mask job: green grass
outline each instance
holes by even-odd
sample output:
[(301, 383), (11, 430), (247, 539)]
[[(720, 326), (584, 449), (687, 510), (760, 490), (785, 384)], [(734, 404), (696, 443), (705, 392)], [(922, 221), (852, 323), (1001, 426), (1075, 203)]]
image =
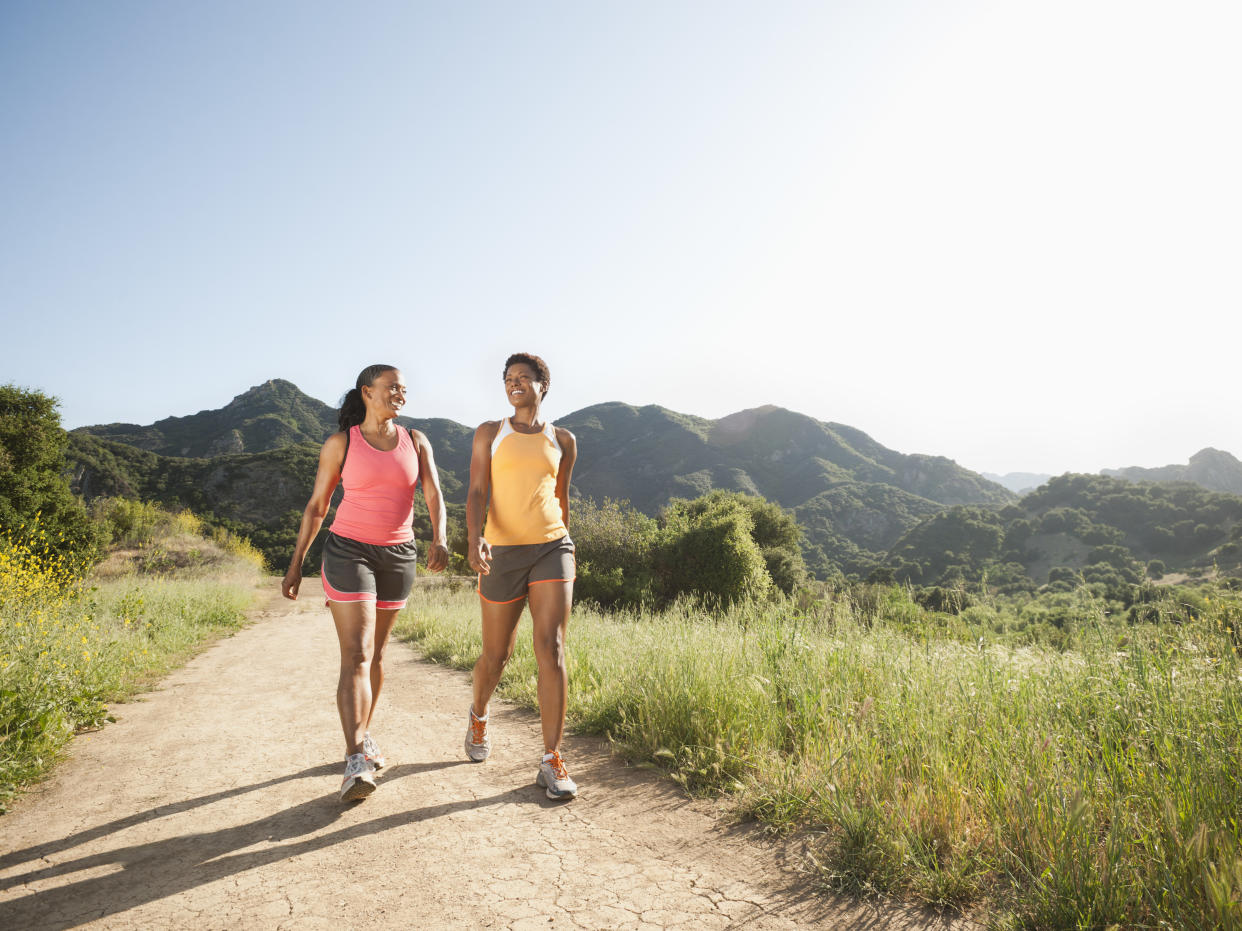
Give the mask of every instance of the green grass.
[[(692, 791), (729, 794), (740, 811), (780, 831), (805, 831), (823, 883), (837, 891), (895, 896), (975, 911), (995, 927), (1063, 928), (1242, 927), (1242, 671), (1237, 654), (1242, 607), (1227, 591), (1200, 598), (1184, 624), (1130, 625), (1108, 618), (1085, 596), (1073, 649), (1030, 644), (1008, 632), (1023, 627), (999, 605), (975, 614), (987, 623), (923, 611), (896, 588), (881, 592), (865, 610), (846, 598), (797, 609), (788, 603), (706, 614), (685, 603), (665, 612), (608, 615), (577, 607), (570, 625), (570, 726), (581, 732), (605, 735), (629, 758), (657, 763)], [(466, 670), (479, 651), (477, 597), (447, 589), (429, 590), (412, 601), (398, 628), (431, 658)], [(522, 635), (500, 690), (507, 698), (535, 706), (535, 669), (528, 636)]]
[[(0, 549), (0, 812), (9, 798), (47, 772), (76, 732), (110, 721), (107, 705), (141, 691), (213, 639), (242, 625), (261, 568), (255, 559), (169, 526), (133, 553), (113, 555), (84, 580), (36, 544), (6, 542)], [(142, 574), (156, 565), (176, 570), (176, 574)], [(158, 560), (147, 558), (158, 550)]]

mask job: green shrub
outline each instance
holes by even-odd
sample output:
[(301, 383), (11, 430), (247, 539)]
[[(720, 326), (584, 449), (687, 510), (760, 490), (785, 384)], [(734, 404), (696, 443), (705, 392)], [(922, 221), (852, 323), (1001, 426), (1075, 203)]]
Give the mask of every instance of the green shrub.
[(722, 606), (765, 595), (772, 585), (761, 551), (753, 536), (754, 523), (749, 511), (737, 501), (721, 497), (704, 504), (704, 498), (692, 503), (674, 499), (666, 511), (657, 563), (663, 596), (668, 599), (683, 595), (697, 595)]
[(658, 535), (657, 522), (623, 502), (607, 499), (598, 505), (590, 499), (576, 499), (573, 503), (571, 533), (575, 546), (577, 561), (576, 598), (594, 601), (603, 606), (636, 605), (650, 601), (654, 596), (652, 558)]
[(136, 546), (149, 542), (159, 528), (166, 528), (172, 525), (173, 515), (153, 503), (121, 498), (99, 498), (92, 502), (90, 512), (91, 518), (98, 523), (107, 543), (125, 546)]
[(0, 389), (0, 532), (14, 539), (25, 538), (34, 547), (72, 556), (79, 562), (88, 563), (95, 556), (100, 542), (98, 530), (89, 518), (84, 507), (71, 491), (64, 473), (68, 434), (61, 428), (57, 400), (39, 392), (4, 384)]

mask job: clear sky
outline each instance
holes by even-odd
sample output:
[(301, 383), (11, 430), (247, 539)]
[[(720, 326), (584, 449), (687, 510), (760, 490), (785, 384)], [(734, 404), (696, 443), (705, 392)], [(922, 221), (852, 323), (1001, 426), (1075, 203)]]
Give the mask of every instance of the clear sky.
[(1182, 462), (1205, 445), (1242, 455), (1238, 360), (1242, 328), (1242, 4), (1227, 2), (668, 2), (584, 3), (4, 2), (0, 8), (0, 379), (59, 396), (65, 425), (150, 421), (222, 406), (250, 386), (278, 376), (333, 404), (366, 363), (397, 363), (413, 390), (407, 413), (475, 424), (505, 412), (499, 368), (511, 350), (543, 354), (555, 376), (545, 410), (552, 418), (600, 401), (655, 404), (710, 418), (768, 403), (857, 427), (897, 451), (945, 455), (976, 471), (1081, 471)]

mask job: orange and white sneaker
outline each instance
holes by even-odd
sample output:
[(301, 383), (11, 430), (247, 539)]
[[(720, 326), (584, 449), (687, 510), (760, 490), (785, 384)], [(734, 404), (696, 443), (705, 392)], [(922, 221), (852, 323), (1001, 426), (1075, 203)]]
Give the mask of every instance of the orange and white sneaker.
[(490, 756), (490, 739), (487, 733), (487, 724), (488, 716), (481, 717), (476, 716), (471, 705), (469, 715), (468, 728), (466, 733), (464, 746), (467, 757), (474, 762), (483, 762)]
[(556, 800), (577, 798), (578, 790), (576, 784), (570, 777), (558, 751), (554, 751), (544, 754), (536, 778), (536, 785), (544, 787), (548, 798)]
[(371, 794), (376, 788), (373, 765), (362, 752), (348, 755), (346, 762), (346, 768), (340, 792), (340, 801), (345, 802), (360, 800)]
[(376, 771), (382, 769), (386, 764), (386, 759), (379, 747), (371, 736), (369, 732), (365, 732), (362, 744), (362, 752), (371, 763)]

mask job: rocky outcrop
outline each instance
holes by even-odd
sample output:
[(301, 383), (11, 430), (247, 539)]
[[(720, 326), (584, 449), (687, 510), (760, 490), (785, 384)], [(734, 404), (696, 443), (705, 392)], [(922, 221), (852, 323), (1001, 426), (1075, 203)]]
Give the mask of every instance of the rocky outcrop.
[(1133, 481), (1189, 481), (1213, 491), (1242, 495), (1242, 463), (1230, 453), (1208, 447), (1191, 456), (1188, 464), (1176, 464), (1155, 468), (1130, 467), (1113, 470), (1102, 470), (1103, 475)]

